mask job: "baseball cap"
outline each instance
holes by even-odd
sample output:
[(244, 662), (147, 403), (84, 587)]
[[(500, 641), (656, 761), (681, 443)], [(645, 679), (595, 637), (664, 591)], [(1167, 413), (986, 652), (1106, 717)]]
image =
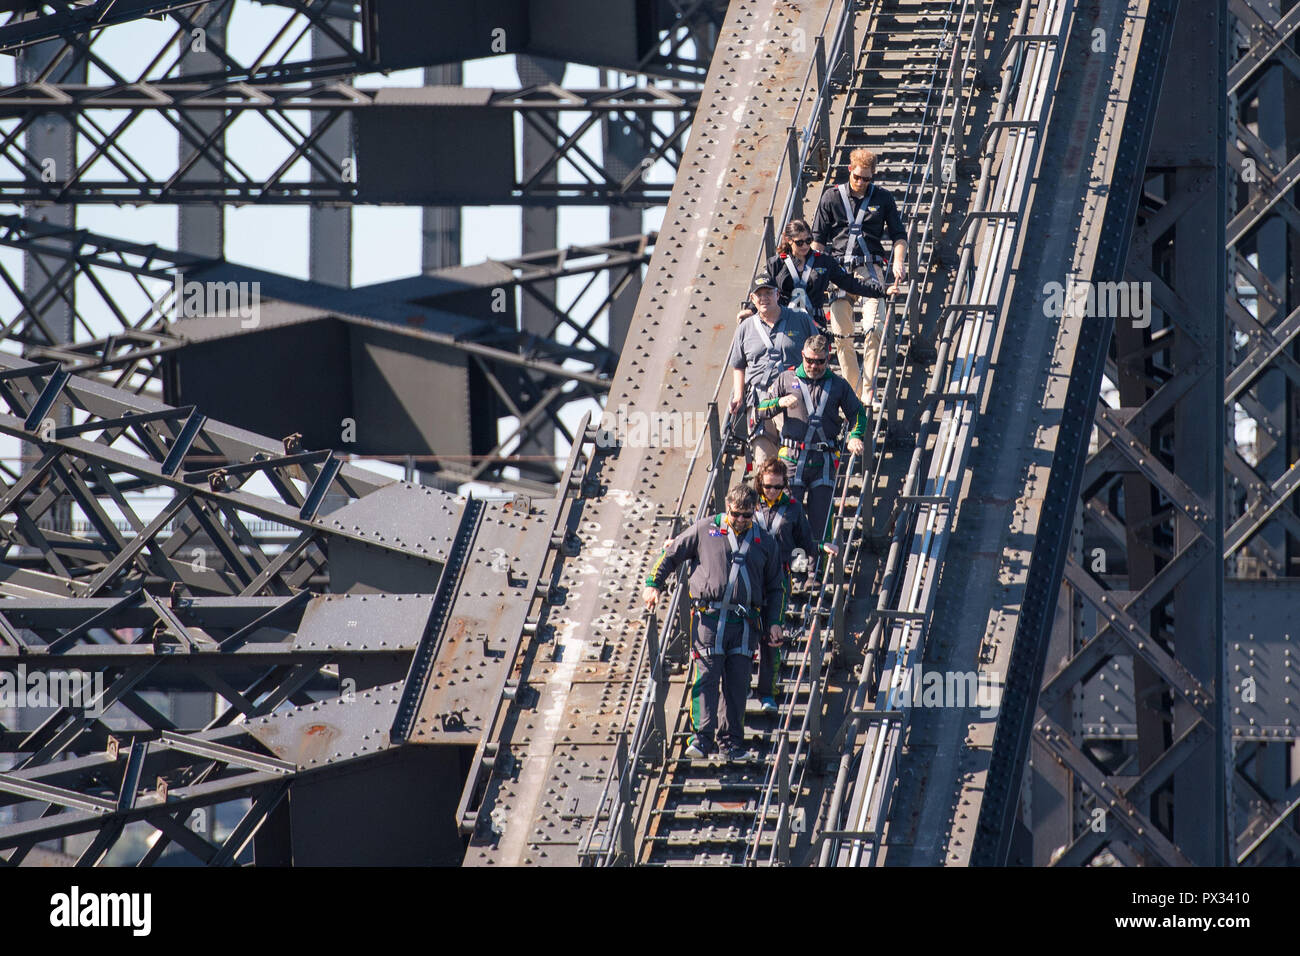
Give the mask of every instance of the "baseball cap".
[(755, 276), (751, 289), (751, 293), (763, 288), (776, 288), (775, 284), (766, 273)]

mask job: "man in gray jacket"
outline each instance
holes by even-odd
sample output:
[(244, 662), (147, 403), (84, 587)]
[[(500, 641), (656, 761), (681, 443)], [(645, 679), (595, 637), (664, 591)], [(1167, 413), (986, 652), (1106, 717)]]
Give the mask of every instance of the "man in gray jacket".
[[(683, 563), (690, 562), (689, 597), (691, 604), (691, 654), (694, 670), (691, 693), (693, 735), (685, 756), (700, 759), (713, 754), (715, 733), (727, 759), (744, 760), (749, 756), (744, 744), (744, 706), (748, 695), (753, 652), (760, 638), (779, 644), (786, 597), (786, 587), (777, 539), (753, 521), (758, 498), (753, 488), (743, 484), (732, 487), (726, 498), (726, 513), (703, 518), (672, 540), (660, 554), (645, 581), (644, 602), (653, 609), (669, 576)], [(725, 701), (724, 712), (718, 720), (719, 682)]]
[(754, 419), (754, 411), (781, 372), (799, 363), (802, 346), (809, 336), (818, 334), (813, 318), (804, 312), (781, 306), (775, 284), (766, 274), (760, 274), (753, 283), (750, 300), (758, 312), (742, 319), (734, 334), (728, 362), (733, 371), (733, 386), (729, 410), (734, 414), (748, 406), (753, 426), (751, 445), (755, 466), (776, 455), (778, 434), (772, 418)]

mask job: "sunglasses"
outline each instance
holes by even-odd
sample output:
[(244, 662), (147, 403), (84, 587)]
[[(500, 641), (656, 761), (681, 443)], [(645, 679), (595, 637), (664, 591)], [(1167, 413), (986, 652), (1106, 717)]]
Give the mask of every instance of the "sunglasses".
[(779, 484), (771, 484), (763, 483), (763, 489), (770, 491), (778, 491), (782, 490), (787, 486), (783, 483)]
[(865, 176), (851, 173), (850, 175), (850, 179), (863, 182), (867, 181), (871, 178), (869, 174)]
[(803, 361), (806, 366), (823, 366), (827, 364), (828, 358), (810, 358), (804, 355)]
[(741, 512), (729, 511), (728, 513), (731, 518), (737, 520), (752, 520), (754, 512)]
[(792, 245), (799, 246), (805, 246), (811, 244), (811, 238), (797, 238), (792, 240)]

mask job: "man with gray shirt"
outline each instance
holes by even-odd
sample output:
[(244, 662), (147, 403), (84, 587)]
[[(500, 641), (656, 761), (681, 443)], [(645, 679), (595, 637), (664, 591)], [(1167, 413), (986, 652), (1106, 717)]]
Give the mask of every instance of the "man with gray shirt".
[(803, 343), (817, 331), (813, 318), (804, 312), (781, 306), (775, 283), (764, 273), (756, 277), (751, 289), (750, 300), (758, 312), (741, 321), (734, 336), (728, 362), (734, 373), (730, 410), (736, 415), (746, 406), (749, 410), (751, 425), (751, 444), (755, 466), (776, 455), (779, 437), (775, 422), (769, 418), (755, 421), (754, 412), (780, 373), (800, 363)]

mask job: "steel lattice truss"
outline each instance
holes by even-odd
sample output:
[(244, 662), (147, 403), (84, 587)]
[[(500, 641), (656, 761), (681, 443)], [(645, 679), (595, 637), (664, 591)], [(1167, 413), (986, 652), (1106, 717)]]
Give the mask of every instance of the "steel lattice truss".
[[(11, 357), (0, 357), (0, 394), (14, 413), (0, 415), (0, 432), (23, 436), (41, 455), (35, 467), (2, 483), (4, 551), (0, 579), (0, 681), (90, 675), (79, 697), (43, 712), (38, 726), (19, 729), (0, 713), (0, 862), (154, 863), (171, 848), (210, 866), (247, 861), (254, 836), (273, 830), (273, 846), (258, 848), (257, 862), (289, 861), (288, 822), (268, 823), (292, 786), (326, 781), (415, 758), (412, 743), (472, 748), (502, 702), (522, 637), (535, 624), (559, 546), (553, 510), (520, 498), (500, 506), (459, 499), (343, 466), (327, 453), (282, 452), (264, 438), (208, 421), (191, 409), (175, 409)], [(178, 715), (156, 696), (176, 689), (212, 695), (205, 715)], [(135, 508), (159, 487), (172, 499), (147, 523)], [(285, 528), (289, 539), (278, 550), (257, 519)], [(194, 542), (215, 553), (207, 568), (187, 559)], [(77, 424), (58, 429), (44, 425), (67, 407)], [(248, 490), (253, 474), (265, 478), (269, 494)], [(458, 848), (451, 813), (443, 821)], [(326, 488), (335, 507), (323, 516)]]
[[(405, 304), (393, 304), (385, 295), (368, 298), (365, 290), (347, 292), (249, 270), (149, 244), (139, 244), (17, 216), (0, 217), (0, 244), (28, 252), (44, 276), (39, 288), (22, 289), (22, 277), (0, 265), (0, 279), (16, 302), (16, 313), (5, 317), (2, 336), (21, 344), (28, 357), (57, 363), (78, 375), (91, 375), (112, 386), (161, 397), (168, 358), (191, 343), (187, 323), (173, 321), (175, 276), (222, 280), (261, 279), (267, 296), (302, 302), (332, 301), (335, 313), (346, 321), (381, 322), (405, 335), (459, 351), (484, 375), (506, 414), (518, 420), (493, 449), (468, 468), (467, 480), (497, 479), (510, 454), (540, 427), (553, 427), (572, 440), (558, 413), (573, 401), (602, 401), (618, 358), (595, 332), (595, 325), (648, 261), (655, 234), (615, 238), (607, 242), (547, 251), (431, 274), (429, 284), (407, 287)], [(517, 330), (514, 324), (463, 315), (448, 301), (475, 289), (514, 291), (542, 304), (555, 318), (545, 337)], [(42, 318), (54, 303), (72, 308), (74, 341), (64, 345)], [(548, 284), (565, 277), (579, 278), (582, 285), (548, 292)], [(121, 327), (105, 335), (105, 316)]]
[[(91, 3), (66, 1), (41, 4), (54, 10), (32, 18), (29, 11), (10, 12), (0, 27), (0, 53), (11, 53), (42, 42), (59, 43), (39, 81), (53, 83), (87, 65), (101, 70), (114, 84), (143, 83), (180, 79), (182, 64), (190, 54), (204, 51), (195, 47), (196, 31), (202, 31), (202, 48), (221, 59), (223, 71), (206, 76), (190, 72), (187, 79), (220, 82), (262, 81), (295, 82), (325, 76), (365, 73), (379, 67), (373, 50), (338, 29), (338, 19), (357, 19), (356, 4), (337, 0), (272, 0), (284, 13), (270, 39), (246, 56), (222, 43), (220, 27), (239, 6), (236, 0), (97, 0)], [(149, 17), (162, 23), (144, 61), (147, 65), (130, 78), (121, 75), (94, 47), (108, 28)], [(341, 52), (329, 58), (312, 57), (308, 38), (313, 30), (324, 32)], [(362, 0), (362, 10), (370, 5)]]
[[(53, 708), (34, 729), (12, 729), (0, 704), (0, 750), (10, 758), (0, 768), (0, 861), (19, 864), (39, 845), (81, 834), (77, 862), (154, 862), (173, 843), (206, 864), (234, 863), (294, 781), (330, 775), (352, 760), (394, 759), (407, 739), (465, 741), (492, 698), (482, 691), (433, 734), (418, 714), (468, 700), (424, 693), (429, 666), (397, 683), (414, 656), (429, 664), (442, 642), (469, 556), (490, 575), (489, 553), (510, 553), (518, 621), (502, 621), (519, 632), (550, 537), (545, 520), (522, 511), (508, 527), (525, 542), (500, 534), (505, 524), (480, 505), (345, 466), (328, 452), (308, 452), (208, 420), (193, 408), (174, 408), (8, 355), (0, 356), (0, 433), (23, 439), (39, 457), (20, 473), (7, 468), (0, 490), (0, 680), (85, 673), (98, 680), (78, 702)], [(218, 704), (197, 725), (159, 708), (157, 693), (179, 689), (210, 693)], [(239, 822), (217, 840), (194, 810), (219, 807)], [(331, 737), (314, 743), (310, 732), (329, 720)], [(132, 826), (137, 836), (113, 850)]]
[[(1096, 451), (1088, 458), (1082, 484), (1083, 536), (1066, 566), (1061, 616), (1066, 632), (1066, 661), (1043, 683), (1035, 729), (1035, 749), (1062, 765), (1076, 781), (1074, 839), (1056, 850), (1054, 865), (1086, 865), (1105, 848), (1122, 864), (1186, 864), (1177, 821), (1212, 804), (1214, 781), (1205, 774), (1216, 740), (1216, 707), (1230, 718), (1230, 758), (1227, 768), (1228, 863), (1293, 863), (1300, 848), (1292, 815), (1300, 789), (1278, 774), (1296, 737), (1282, 652), (1276, 668), (1253, 669), (1283, 642), (1275, 613), (1243, 626), (1239, 602), (1220, 605), (1226, 660), (1225, 702), (1189, 669), (1212, 648), (1189, 646), (1187, 636), (1212, 625), (1194, 619), (1210, 574), (1269, 579), (1292, 577), (1300, 524), (1292, 494), (1300, 479), (1288, 408), (1300, 373), (1294, 342), (1300, 323), (1292, 289), (1275, 278), (1300, 217), (1288, 197), (1298, 176), (1278, 129), (1265, 127), (1267, 97), (1281, 97), (1280, 73), (1300, 76), (1300, 62), (1288, 46), (1300, 19), (1300, 7), (1279, 18), (1264, 3), (1230, 3), (1235, 22), (1229, 42), (1227, 162), (1236, 175), (1228, 185), (1226, 333), (1228, 345), (1222, 399), (1227, 411), (1227, 434), (1215, 436), (1203, 402), (1216, 372), (1214, 330), (1194, 303), (1205, 300), (1197, 272), (1214, 268), (1203, 238), (1212, 234), (1217, 170), (1190, 147), (1191, 160), (1154, 148), (1126, 277), (1150, 284), (1153, 299), (1149, 329), (1118, 321), (1107, 374), (1116, 392), (1096, 409)], [(1222, 463), (1226, 490), (1221, 543), (1215, 534), (1216, 501), (1190, 486)], [(1125, 568), (1106, 570), (1106, 555), (1122, 555)], [(1229, 635), (1251, 629), (1249, 645)], [(1104, 812), (1108, 827), (1087, 826)], [(1083, 726), (1063, 719), (1070, 710)]]
[[(425, 122), (433, 109), (454, 115), (484, 110), (509, 112), (556, 144), (554, 152), (533, 176), (496, 186), (496, 194), (479, 202), (534, 204), (565, 203), (662, 203), (671, 191), (673, 178), (649, 178), (649, 170), (663, 159), (675, 170), (698, 102), (698, 91), (641, 86), (614, 89), (566, 90), (551, 84), (512, 92), (430, 87), (413, 90), (361, 90), (339, 80), (319, 81), (305, 86), (259, 85), (219, 77), (202, 84), (187, 76), (184, 81), (123, 81), (112, 86), (94, 87), (44, 80), (0, 90), (0, 199), (15, 202), (303, 203), (365, 201), (366, 170), (359, 171), (354, 157), (331, 156), (322, 144), (329, 129), (344, 117), (377, 108), (410, 112), (409, 123)], [(591, 154), (582, 139), (607, 117), (628, 125), (640, 139), (642, 155), (631, 173), (619, 176)], [(75, 170), (58, 170), (22, 146), (22, 137), (41, 116), (66, 115), (74, 138)], [(162, 159), (155, 148), (137, 149), (146, 117), (161, 117), (185, 145), (185, 157)], [(573, 131), (560, 128), (560, 115), (581, 116)], [(256, 154), (229, 144), (256, 140)], [(202, 120), (212, 114), (221, 117), (215, 126)]]
[[(1224, 449), (1228, 513), (1224, 533), (1224, 559), (1238, 577), (1295, 578), (1300, 575), (1300, 513), (1294, 493), (1300, 476), (1300, 448), (1294, 426), (1300, 371), (1295, 336), (1300, 330), (1300, 303), (1294, 285), (1294, 245), (1300, 232), (1300, 213), (1292, 200), (1300, 157), (1294, 150), (1294, 130), (1264, 127), (1261, 107), (1271, 106), (1273, 114), (1288, 114), (1300, 63), (1292, 47), (1300, 20), (1300, 7), (1280, 15), (1265, 2), (1231, 2), (1235, 24), (1229, 48), (1228, 99), (1229, 208), (1226, 239), (1229, 285), (1226, 301), (1229, 343), (1224, 399), (1226, 407), (1255, 422), (1255, 440), (1247, 446), (1230, 433)], [(1277, 775), (1277, 765), (1295, 753), (1293, 720), (1285, 741), (1265, 741), (1263, 735), (1281, 732), (1248, 725), (1235, 728), (1232, 752), (1232, 860), (1249, 864), (1294, 863), (1300, 856), (1300, 839), (1293, 811), (1300, 802), (1300, 787)], [(1272, 680), (1263, 679), (1257, 695), (1269, 711), (1294, 700), (1281, 665)], [(1252, 660), (1241, 665), (1245, 673), (1263, 678)], [(1266, 635), (1276, 646), (1278, 634)]]
[[(329, 544), (338, 539), (427, 562), (438, 561), (438, 552), (377, 538), (369, 529), (345, 528), (320, 514), (327, 495), (350, 500), (379, 487), (383, 479), (345, 467), (329, 451), (305, 452), (292, 436), (279, 446), (246, 432), (213, 423), (194, 408), (174, 408), (69, 375), (52, 363), (42, 365), (0, 355), (0, 395), (9, 410), (0, 414), (0, 433), (24, 440), (39, 456), (20, 472), (7, 466), (0, 501), (0, 528), (7, 551), (0, 568), (6, 579), (0, 589), (12, 594), (41, 593), (81, 597), (137, 593), (141, 588), (178, 586), (202, 593), (248, 596), (292, 594), (314, 583), (320, 585)], [(264, 548), (254, 531), (276, 528), (290, 539), (280, 547)], [(149, 491), (160, 508), (147, 520), (132, 499)], [(255, 494), (244, 486), (259, 476), (271, 493)]]
[[(205, 28), (233, 10), (235, 0), (45, 0), (41, 17), (22, 10), (0, 13), (0, 53), (12, 53), (37, 43), (62, 40), (66, 48), (62, 56), (71, 58), (90, 57), (90, 32), (148, 17), (168, 19), (175, 29), (174, 40), (188, 45), (194, 29)], [(341, 52), (329, 60), (307, 65), (284, 53), (312, 27), (324, 25), (326, 19), (367, 22), (372, 9), (371, 0), (258, 0), (263, 4), (287, 8), (289, 18), (260, 54), (243, 64), (229, 50), (221, 49), (222, 60), (245, 71), (235, 79), (266, 77), (287, 80), (318, 76), (371, 72), (381, 67), (365, 34), (361, 43), (340, 43)], [(645, 52), (637, 72), (686, 80), (702, 81), (708, 69), (716, 31), (721, 27), (727, 6), (725, 0), (663, 0), (658, 11), (665, 22), (660, 42)], [(337, 34), (337, 23), (330, 28)]]

